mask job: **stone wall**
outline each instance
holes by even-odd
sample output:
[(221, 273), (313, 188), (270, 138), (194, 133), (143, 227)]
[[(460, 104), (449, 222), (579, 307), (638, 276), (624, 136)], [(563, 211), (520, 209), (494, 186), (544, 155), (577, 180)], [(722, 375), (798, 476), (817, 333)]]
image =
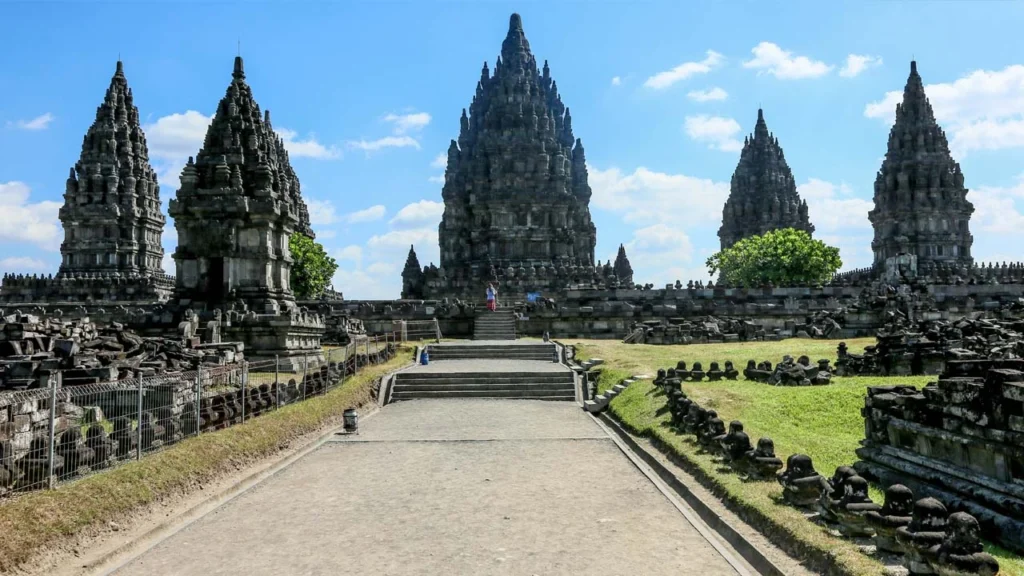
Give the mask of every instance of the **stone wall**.
[(95, 302), (135, 302), (166, 301), (173, 291), (174, 278), (164, 274), (149, 276), (125, 276), (96, 273), (92, 274), (70, 275), (55, 277), (51, 275), (23, 275), (5, 274), (0, 285), (0, 303), (11, 304), (45, 302), (49, 303), (64, 302), (84, 303)]

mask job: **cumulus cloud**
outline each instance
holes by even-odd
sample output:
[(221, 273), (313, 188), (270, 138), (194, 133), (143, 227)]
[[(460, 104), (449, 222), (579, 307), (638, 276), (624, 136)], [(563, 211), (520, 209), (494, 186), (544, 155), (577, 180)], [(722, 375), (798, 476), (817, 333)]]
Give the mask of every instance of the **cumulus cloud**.
[(307, 198), (306, 202), (310, 218), (310, 223), (314, 226), (326, 226), (338, 223), (339, 219), (333, 203), (328, 200), (320, 200)]
[(297, 139), (297, 132), (284, 128), (274, 129), (282, 139), (290, 157), (302, 157), (318, 159), (333, 159), (341, 157), (341, 151), (333, 146), (326, 146), (317, 141), (315, 136), (311, 135), (305, 140)]
[(621, 78), (618, 76), (614, 76), (611, 80), (611, 84), (614, 86), (618, 86), (621, 85)]
[(44, 271), (51, 268), (49, 264), (39, 259), (27, 257), (7, 257), (0, 260), (0, 273), (18, 273)]
[(396, 229), (404, 229), (429, 227), (435, 227), (439, 223), (444, 210), (444, 203), (425, 199), (417, 202), (411, 203), (400, 209), (398, 213), (390, 220), (389, 224)]
[(714, 87), (707, 90), (698, 90), (690, 91), (687, 95), (689, 99), (698, 102), (719, 101), (727, 99), (728, 93), (723, 89), (719, 87)]
[(161, 117), (154, 122), (142, 127), (146, 136), (149, 154), (160, 183), (165, 193), (180, 187), (179, 178), (189, 156), (195, 156), (202, 146), (208, 129), (213, 117), (204, 115), (194, 110), (189, 110), (183, 113), (177, 113)]
[(430, 166), (434, 168), (438, 168), (443, 169), (447, 167), (448, 154), (445, 152), (440, 152), (432, 161)]
[(712, 50), (707, 50), (705, 59), (693, 62), (685, 62), (669, 70), (657, 73), (646, 80), (643, 86), (657, 90), (664, 89), (695, 75), (706, 74), (719, 67), (725, 62), (724, 56)]
[[(1000, 150), (1024, 146), (1024, 65), (1012, 65), (998, 71), (976, 70), (952, 82), (925, 85), (925, 90), (937, 119), (943, 126), (950, 138), (950, 146), (954, 154), (960, 158), (974, 150)], [(901, 102), (903, 91), (899, 90), (886, 93), (883, 99), (867, 104), (863, 113), (866, 117), (878, 119), (890, 125), (894, 122), (896, 105)]]
[(801, 197), (807, 201), (810, 220), (815, 226), (815, 238), (840, 249), (840, 254), (843, 261), (843, 269), (852, 269), (870, 265), (873, 258), (870, 248), (873, 232), (870, 222), (866, 216), (873, 207), (873, 201), (858, 197), (847, 183), (836, 184), (816, 178), (811, 178), (806, 182), (797, 186)]
[(0, 242), (28, 242), (47, 250), (58, 250), (62, 238), (58, 215), (62, 203), (53, 201), (30, 202), (30, 187), (23, 182), (12, 181), (4, 183), (0, 182)]
[(392, 124), (394, 133), (397, 134), (404, 134), (410, 131), (416, 131), (420, 130), (429, 124), (432, 118), (428, 113), (422, 112), (417, 113), (403, 114), (402, 115), (390, 113), (384, 117), (384, 121)]
[(375, 205), (368, 208), (347, 214), (344, 220), (349, 223), (361, 223), (370, 222), (381, 219), (386, 213), (386, 207), (382, 205)]
[(880, 66), (883, 62), (881, 57), (866, 55), (849, 54), (845, 64), (838, 74), (842, 77), (853, 78), (869, 68)]
[(817, 61), (804, 56), (797, 56), (773, 43), (769, 42), (761, 42), (751, 50), (753, 58), (742, 63), (744, 67), (758, 70), (759, 74), (768, 73), (779, 79), (799, 79), (819, 77), (829, 73), (834, 67), (821, 61)]
[(420, 150), (420, 145), (418, 141), (410, 136), (387, 136), (373, 140), (367, 140), (349, 141), (348, 145), (350, 148), (362, 150), (367, 153), (375, 152), (387, 148), (395, 148), (412, 147)]
[(742, 142), (735, 136), (741, 131), (741, 127), (735, 119), (716, 116), (698, 115), (696, 116), (687, 116), (685, 120), (684, 129), (688, 136), (697, 141), (707, 143), (709, 148), (732, 152), (742, 150)]
[(8, 125), (18, 129), (33, 131), (45, 130), (56, 117), (52, 114), (48, 112), (34, 118), (27, 120), (19, 120), (12, 122), (8, 122)]
[(593, 192), (592, 203), (594, 207), (621, 215), (625, 223), (647, 225), (657, 223), (677, 223), (681, 221), (714, 222), (721, 220), (723, 206), (729, 194), (729, 184), (680, 174), (672, 174), (653, 171), (641, 166), (628, 175), (615, 166), (603, 170), (588, 163), (589, 181)]
[[(984, 186), (973, 189), (968, 194), (968, 200), (972, 202), (975, 208), (971, 221), (971, 230), (1001, 235), (1024, 235), (1024, 200), (1024, 175), (1020, 175), (1014, 184), (1006, 187)], [(1016, 256), (1014, 260), (1020, 259)]]
[(363, 253), (362, 247), (358, 245), (350, 245), (332, 252), (332, 256), (336, 259), (342, 261), (349, 261), (356, 262), (357, 264), (361, 262)]

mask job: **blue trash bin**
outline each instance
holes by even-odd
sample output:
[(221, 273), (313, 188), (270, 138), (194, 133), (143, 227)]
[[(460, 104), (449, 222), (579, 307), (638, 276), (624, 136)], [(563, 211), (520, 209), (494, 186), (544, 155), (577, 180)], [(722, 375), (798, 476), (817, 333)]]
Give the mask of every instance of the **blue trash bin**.
[(426, 347), (424, 347), (420, 354), (420, 365), (429, 365), (429, 358), (428, 351)]

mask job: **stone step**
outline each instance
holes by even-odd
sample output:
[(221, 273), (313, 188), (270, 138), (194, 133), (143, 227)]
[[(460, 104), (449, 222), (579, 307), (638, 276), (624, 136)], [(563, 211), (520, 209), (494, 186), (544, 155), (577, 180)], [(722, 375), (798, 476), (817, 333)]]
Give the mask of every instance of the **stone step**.
[(531, 381), (573, 382), (573, 375), (570, 371), (564, 372), (451, 372), (447, 373), (435, 372), (400, 372), (396, 374), (395, 379), (396, 383), (418, 380), (454, 380), (463, 379), (504, 380), (513, 379)]
[(393, 401), (436, 398), (489, 398), (512, 399), (533, 399), (557, 401), (575, 401), (575, 394), (561, 391), (542, 392), (534, 391), (499, 390), (487, 390), (485, 391), (429, 391), (402, 393), (395, 392), (392, 396)]
[(431, 379), (419, 380), (415, 379), (403, 380), (396, 380), (394, 384), (395, 388), (426, 387), (443, 386), (448, 388), (464, 386), (471, 387), (480, 387), (503, 388), (507, 386), (514, 386), (523, 385), (527, 386), (568, 387), (572, 388), (574, 384), (572, 380), (561, 380), (530, 378), (510, 378), (506, 379), (484, 378), (462, 378), (458, 379)]
[(495, 352), (489, 353), (485, 352), (481, 353), (475, 352), (456, 353), (448, 352), (429, 352), (429, 359), (433, 361), (459, 360), (488, 359), (513, 360), (553, 362), (556, 360), (555, 355), (549, 352), (527, 353), (518, 353), (514, 354), (510, 353)]
[(393, 389), (394, 393), (405, 392), (434, 391), (472, 391), (505, 390), (523, 391), (532, 390), (546, 393), (552, 391), (570, 394), (574, 392), (574, 387), (572, 383), (520, 382), (516, 381), (508, 382), (481, 382), (477, 383), (465, 382), (446, 382), (436, 383), (404, 383), (396, 382)]
[(429, 348), (432, 352), (436, 351), (451, 350), (463, 351), (464, 350), (491, 350), (514, 351), (522, 350), (537, 351), (554, 351), (556, 347), (552, 344), (539, 342), (534, 344), (527, 343), (517, 344), (512, 346), (505, 344), (486, 345), (470, 344), (428, 344)]

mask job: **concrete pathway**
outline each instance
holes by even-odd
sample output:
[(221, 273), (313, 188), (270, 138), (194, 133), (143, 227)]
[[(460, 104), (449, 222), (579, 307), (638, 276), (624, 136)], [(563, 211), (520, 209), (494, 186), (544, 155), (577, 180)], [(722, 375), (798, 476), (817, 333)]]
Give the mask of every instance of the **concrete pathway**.
[(575, 403), (520, 400), (417, 400), (392, 404), (364, 423), (360, 436), (338, 438), (176, 534), (116, 572), (120, 575), (191, 575), (195, 574), (298, 575), (366, 574), (371, 575), (548, 575), (557, 574), (715, 576), (738, 573), (725, 559), (618, 449), (611, 439)]

